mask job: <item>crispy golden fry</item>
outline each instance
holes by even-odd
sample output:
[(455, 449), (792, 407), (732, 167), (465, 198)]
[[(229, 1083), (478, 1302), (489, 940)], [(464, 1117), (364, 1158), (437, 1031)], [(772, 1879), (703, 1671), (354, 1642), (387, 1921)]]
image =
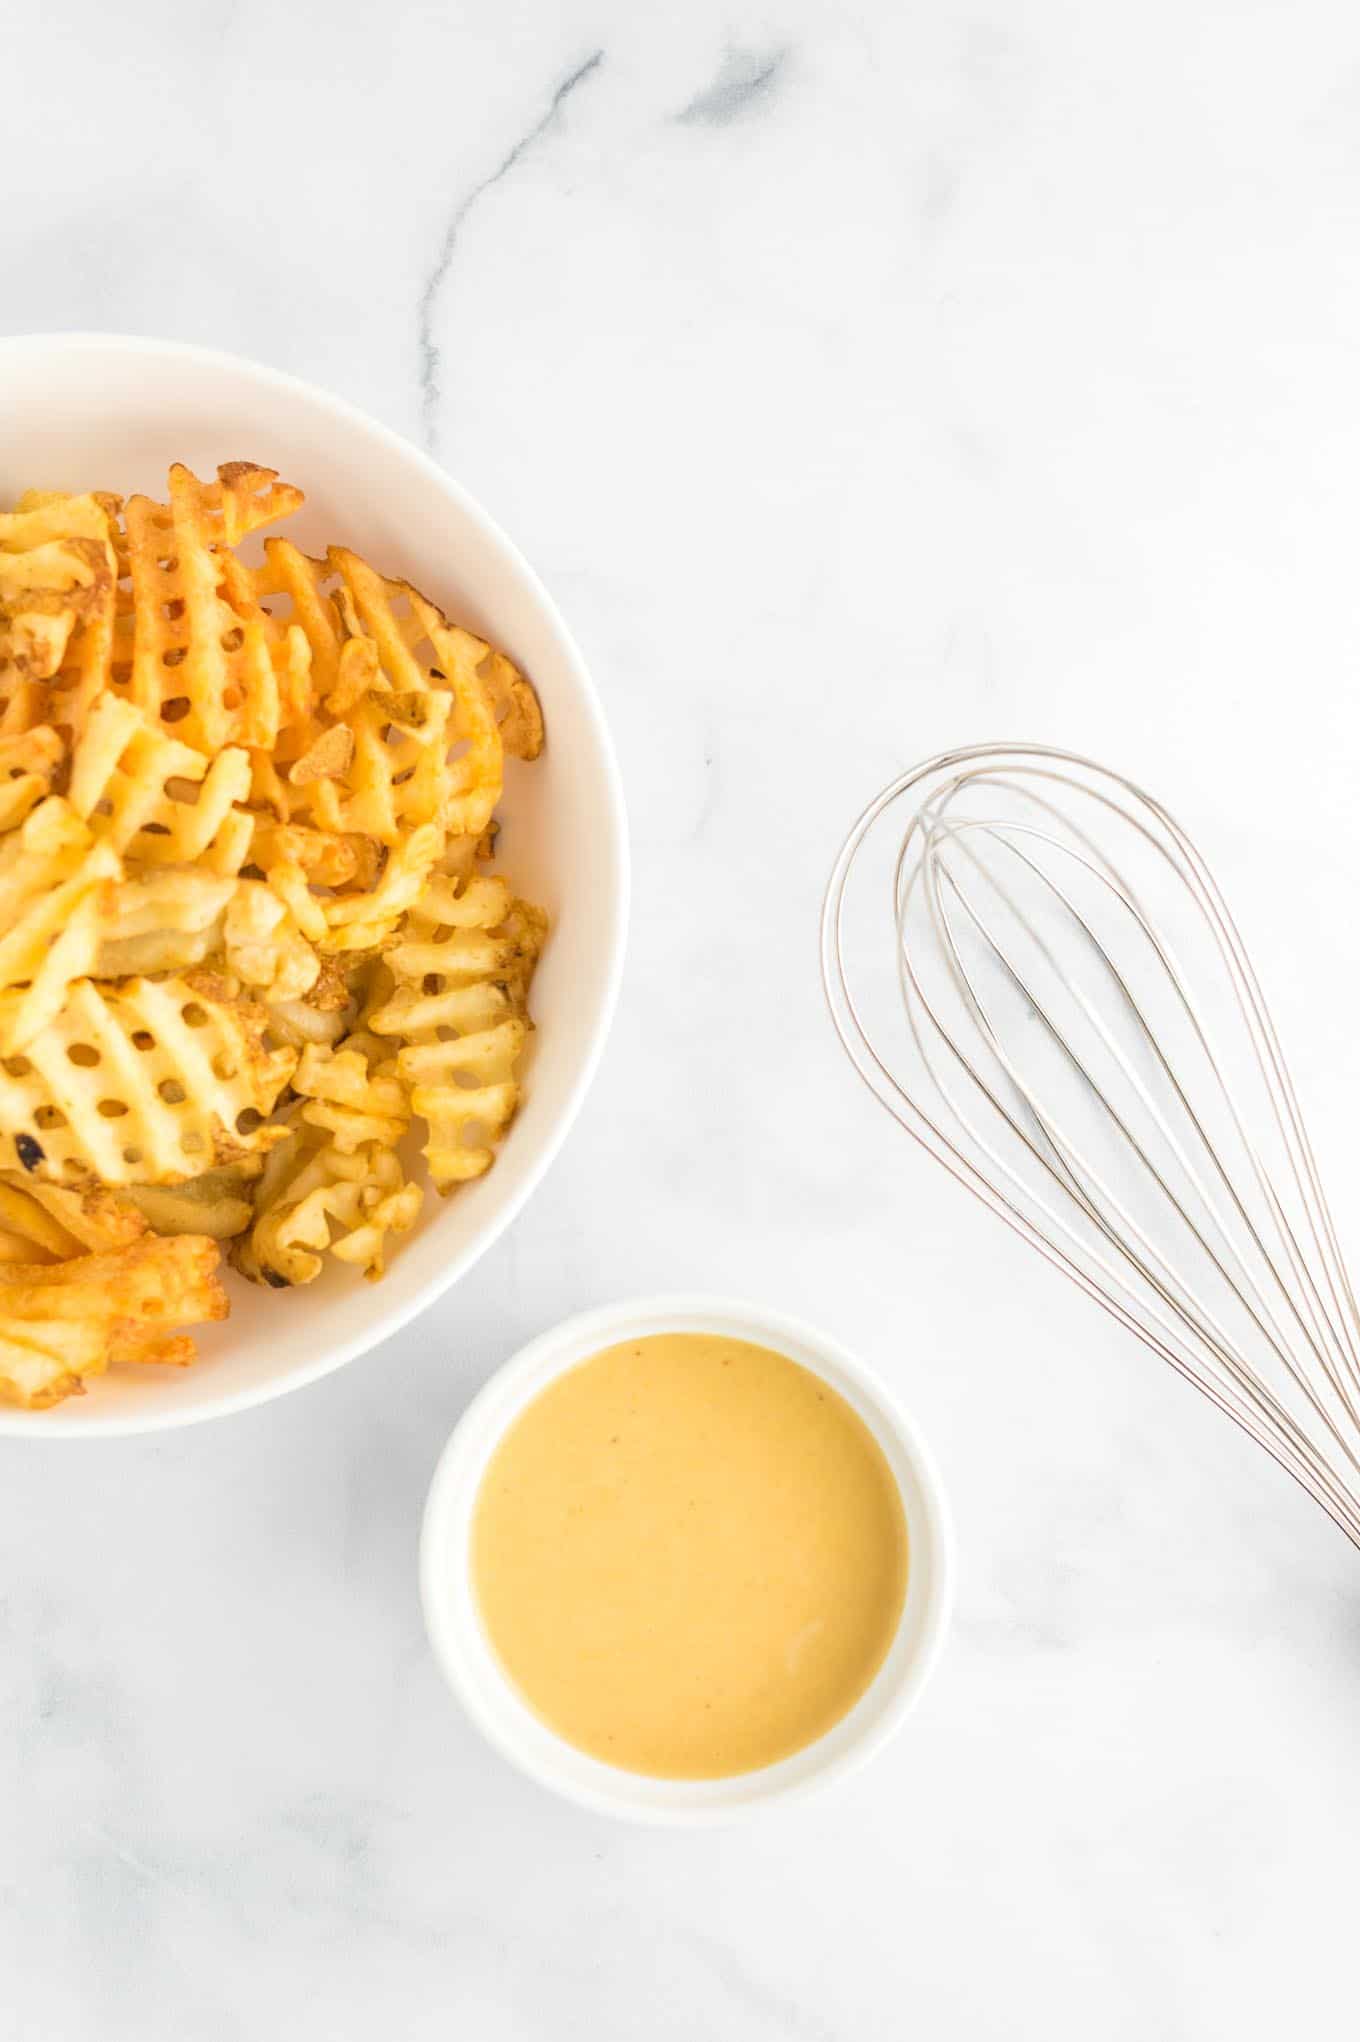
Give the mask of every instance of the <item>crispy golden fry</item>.
[(304, 998), (316, 984), (323, 970), (320, 958), (300, 930), (287, 905), (271, 888), (260, 882), (241, 880), (236, 884), (226, 910), (223, 933), (223, 948), (229, 968), (253, 991), (272, 1002), (292, 1002)]
[(118, 500), (96, 495), (55, 495), (25, 501), (17, 512), (0, 515), (0, 731), (17, 735), (47, 723), (78, 733), (89, 705), (109, 682), (115, 622), (117, 567), (112, 535)]
[(250, 848), (253, 825), (250, 815), (240, 806), (249, 792), (250, 770), (247, 752), (234, 746), (222, 751), (211, 761), (162, 729), (144, 709), (108, 694), (93, 706), (73, 755), (68, 796), (72, 808), (132, 863), (195, 864), (217, 875), (237, 874)]
[(19, 736), (0, 738), (0, 834), (15, 829), (51, 790), (55, 776), (64, 758), (65, 747), (56, 728), (43, 724)]
[(222, 950), (224, 919), (240, 882), (191, 867), (170, 867), (136, 872), (108, 890), (101, 905), (97, 949), (90, 976), (111, 979), (186, 969)]
[(59, 1261), (85, 1252), (108, 1252), (127, 1246), (147, 1231), (147, 1222), (124, 1196), (99, 1185), (69, 1186), (7, 1176), (0, 1177), (0, 1224), (28, 1241), (29, 1255), (17, 1259), (34, 1260), (33, 1248), (40, 1248)]
[(405, 1091), (395, 1075), (395, 1066), (373, 1070), (358, 1049), (346, 1046), (332, 1051), (310, 1044), (302, 1052), (293, 1077), (293, 1088), (303, 1101), (300, 1111), (301, 1121), (328, 1134), (338, 1150), (347, 1155), (369, 1141), (391, 1147), (400, 1140), (410, 1122), (411, 1110)]
[(112, 523), (121, 509), (119, 499), (102, 493), (73, 494), (35, 491), (26, 493), (14, 511), (0, 514), (0, 552), (25, 554), (40, 546), (71, 539), (110, 540)]
[[(60, 1010), (70, 986), (81, 977), (113, 978), (184, 969), (220, 951), (250, 986), (278, 986), (281, 997), (299, 997), (315, 982), (321, 966), (312, 950), (287, 922), (287, 911), (264, 885), (185, 866), (125, 870), (113, 844), (115, 829), (96, 837), (65, 800), (54, 795), (33, 811), (19, 831), (0, 838), (0, 924), (9, 930), (0, 940), (0, 989), (24, 989), (0, 1017), (0, 1054), (24, 1050)], [(261, 946), (260, 926), (274, 936), (267, 953)], [(114, 819), (91, 812), (95, 826)]]
[(40, 1409), (82, 1392), (84, 1377), (101, 1373), (114, 1362), (158, 1362), (181, 1366), (192, 1358), (194, 1344), (174, 1328), (227, 1317), (228, 1301), (216, 1273), (220, 1250), (215, 1241), (187, 1235), (171, 1240), (149, 1235), (111, 1253), (83, 1255), (49, 1264), (0, 1264), (0, 1399)]
[(480, 675), (491, 697), (504, 751), (512, 757), (531, 762), (540, 756), (544, 742), (544, 728), (540, 704), (532, 687), (522, 673), (506, 655), (492, 648), (487, 648), (485, 657), (479, 664)]
[[(284, 734), (272, 753), (253, 755), (253, 801), (276, 818), (273, 831), (257, 828), (257, 855), (272, 885), (288, 900), (300, 928), (322, 951), (370, 948), (386, 942), (448, 851), (449, 841), (478, 843), (490, 827), (501, 791), (505, 748), (530, 758), (542, 748), (542, 725), (533, 691), (505, 657), (453, 625), (411, 585), (383, 577), (346, 548), (332, 548), (324, 562), (308, 559), (286, 540), (270, 540), (259, 587), (266, 595), (288, 599), (311, 652), (314, 714)], [(335, 865), (333, 848), (324, 878), (336, 892), (309, 912), (299, 901), (299, 864), (315, 884), (322, 854), (303, 858), (302, 830), (332, 846), (368, 841), (388, 848), (382, 875), (371, 881)]]
[(116, 1360), (188, 1361), (194, 1343), (175, 1328), (226, 1309), (213, 1271), (220, 1239), (247, 1276), (276, 1286), (312, 1281), (329, 1255), (379, 1276), (388, 1240), (413, 1225), (422, 1199), (398, 1156), (414, 1116), (426, 1123), (425, 1156), (441, 1192), (486, 1170), (517, 1106), (529, 986), (545, 920), (488, 873), (506, 757), (535, 758), (544, 738), (534, 691), (508, 658), (450, 622), (418, 591), (340, 547), (315, 561), (283, 539), (266, 540), (262, 565), (246, 565), (234, 548), (303, 500), (271, 470), (235, 462), (207, 483), (176, 465), (165, 502), (32, 491), (0, 519), (0, 1394), (35, 1407), (60, 1400)]
[(380, 879), (369, 892), (337, 895), (321, 902), (322, 920), (309, 922), (295, 904), (294, 912), (301, 927), (323, 953), (361, 953), (380, 948), (397, 929), (404, 915), (416, 905), (444, 849), (444, 836), (438, 824), (423, 824), (389, 854)]
[[(99, 1181), (107, 1185), (177, 1183), (268, 1147), (283, 1135), (266, 1120), (297, 1060), (294, 1049), (266, 1047), (267, 1013), (255, 1003), (214, 997), (213, 981), (200, 976), (99, 985), (82, 978), (71, 987), (60, 1013), (22, 1054), (8, 1056), (0, 1067), (0, 1133), (4, 1165), (50, 1181)], [(0, 993), (0, 1039), (18, 995)]]
[(220, 967), (231, 997), (255, 997), (287, 1005), (307, 997), (323, 975), (324, 962), (297, 929), (283, 900), (262, 881), (219, 879), (194, 868), (179, 867), (133, 875), (109, 894), (102, 924), (106, 934), (99, 947), (94, 975), (103, 978), (184, 970), (208, 960)]
[(126, 507), (127, 547), (133, 598), (130, 662), (130, 698), (154, 718), (171, 726), (186, 745), (210, 755), (233, 743), (271, 748), (280, 729), (280, 671), (290, 674), (302, 651), (260, 606), (250, 575), (230, 550), (246, 533), (295, 509), (301, 493), (277, 482), (275, 472), (239, 463), (220, 469), (218, 484), (203, 484), (180, 464), (170, 470), (168, 507), (134, 496)]
[(143, 1221), (164, 1237), (191, 1233), (225, 1241), (242, 1232), (252, 1219), (252, 1184), (261, 1172), (263, 1158), (254, 1157), (173, 1186), (131, 1185), (121, 1196)]
[(270, 1034), (276, 1039), (300, 1049), (310, 1044), (328, 1047), (335, 1047), (347, 1031), (345, 1012), (318, 1008), (305, 999), (293, 1001), (270, 1001)]
[(288, 597), (311, 652), (314, 714), (267, 759), (257, 759), (255, 799), (272, 807), (280, 822), (310, 820), (330, 834), (355, 833), (394, 846), (408, 829), (438, 820), (449, 834), (477, 834), (487, 826), (501, 791), (506, 731), (517, 756), (533, 757), (541, 747), (542, 726), (533, 692), (511, 663), (468, 632), (448, 624), (440, 612), (409, 584), (383, 577), (348, 549), (332, 548), (324, 562), (307, 558), (287, 540), (266, 541), (266, 564), (258, 584), (264, 594)]
[[(101, 1373), (107, 1365), (102, 1327), (94, 1321), (74, 1325), (68, 1321), (11, 1321), (0, 1304), (0, 1401), (39, 1411), (83, 1393), (83, 1374)], [(27, 1267), (24, 1263), (12, 1263), (6, 1254), (0, 1267), (0, 1280)]]
[(85, 824), (61, 797), (50, 796), (31, 812), (19, 830), (0, 839), (0, 947), (0, 987), (9, 996), (0, 1002), (0, 1054), (24, 1049), (57, 1015), (72, 982), (92, 969), (98, 945), (101, 910), (122, 867), (110, 844), (96, 841)]
[[(21, 1188), (0, 1182), (0, 1224), (4, 1227), (7, 1239), (19, 1238), (27, 1245), (28, 1255), (8, 1256), (10, 1260), (62, 1259), (78, 1251), (72, 1235), (35, 1199)], [(44, 1251), (44, 1255), (35, 1254), (35, 1250)]]
[(52, 539), (23, 554), (0, 550), (0, 647), (16, 674), (40, 682), (52, 680), (60, 670), (77, 623), (107, 600), (113, 578), (105, 547), (91, 538)]
[(373, 840), (353, 835), (334, 835), (309, 825), (281, 824), (257, 809), (254, 813), (253, 863), (271, 876), (284, 871), (295, 874), (299, 883), (307, 887), (366, 890), (375, 883), (383, 866), (383, 847)]
[(289, 1147), (275, 1152), (280, 1166), (272, 1173), (268, 1163), (256, 1197), (256, 1219), (250, 1233), (237, 1241), (232, 1252), (234, 1266), (253, 1281), (279, 1288), (312, 1282), (321, 1272), (325, 1252), (361, 1268), (372, 1281), (383, 1275), (386, 1235), (407, 1231), (417, 1218), (422, 1198), (420, 1186), (405, 1182), (398, 1156), (374, 1142), (344, 1152), (333, 1142), (314, 1143), (314, 1129), (298, 1128)]
[(395, 986), (390, 997), (377, 1006), (367, 1023), (376, 1037), (398, 1040), (397, 1071), (410, 1092), (413, 1111), (428, 1124), (425, 1153), (435, 1187), (443, 1192), (486, 1171), (519, 1103), (519, 1085), (513, 1071), (528, 1034), (527, 991), (547, 929), (541, 912), (513, 899), (503, 879), (476, 878), (460, 884), (444, 879), (432, 880), (402, 939), (383, 960)]
[(367, 1032), (349, 1036), (338, 1050), (310, 1044), (304, 1048), (292, 1081), (299, 1100), (291, 1111), (293, 1129), (289, 1143), (267, 1159), (255, 1193), (255, 1225), (232, 1253), (236, 1266), (253, 1279), (278, 1287), (309, 1282), (321, 1272), (325, 1252), (362, 1267), (371, 1281), (382, 1275), (385, 1236), (406, 1231), (416, 1219), (422, 1199), (420, 1187), (406, 1182), (396, 1149), (410, 1123), (411, 1105), (384, 1043)]

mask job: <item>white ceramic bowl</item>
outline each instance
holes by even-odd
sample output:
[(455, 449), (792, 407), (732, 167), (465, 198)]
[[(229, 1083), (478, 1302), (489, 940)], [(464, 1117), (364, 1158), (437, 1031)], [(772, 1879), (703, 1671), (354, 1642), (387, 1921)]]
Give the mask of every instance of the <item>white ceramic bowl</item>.
[[(425, 1620), (435, 1655), (455, 1695), (488, 1741), (521, 1770), (548, 1788), (597, 1813), (670, 1826), (718, 1824), (819, 1788), (865, 1762), (902, 1723), (925, 1684), (943, 1643), (952, 1596), (952, 1541), (939, 1478), (915, 1427), (864, 1365), (832, 1340), (791, 1319), (738, 1302), (682, 1294), (626, 1301), (574, 1317), (526, 1346), (491, 1378), (465, 1412), (439, 1461), (425, 1508), (419, 1573)], [(822, 1377), (845, 1398), (874, 1434), (899, 1485), (908, 1523), (909, 1569), (904, 1611), (884, 1664), (859, 1703), (826, 1735), (776, 1765), (720, 1780), (680, 1781), (655, 1779), (606, 1765), (563, 1741), (529, 1708), (503, 1670), (481, 1620), (470, 1573), (470, 1538), (477, 1493), (491, 1455), (513, 1420), (552, 1380), (609, 1345), (663, 1331), (713, 1333), (772, 1347)]]
[(232, 1278), (232, 1317), (201, 1335), (199, 1362), (190, 1371), (123, 1371), (95, 1382), (86, 1396), (43, 1413), (0, 1410), (0, 1432), (46, 1438), (137, 1432), (223, 1415), (314, 1380), (396, 1332), (462, 1275), (519, 1212), (560, 1146), (594, 1073), (616, 997), (625, 934), (628, 881), (626, 828), (616, 768), (601, 711), (583, 662), (549, 596), (512, 545), (474, 501), (416, 448), (340, 401), (270, 369), (197, 348), (121, 336), (63, 335), (0, 340), (0, 506), (29, 486), (160, 493), (173, 459), (209, 474), (225, 460), (250, 459), (275, 468), (306, 491), (307, 505), (284, 529), (306, 547), (344, 541), (387, 571), (410, 579), (451, 614), (511, 653), (533, 679), (543, 705), (548, 745), (532, 767), (508, 763), (500, 861), (526, 895), (548, 907), (554, 930), (533, 987), (538, 1028), (527, 1070), (525, 1103), (490, 1174), (444, 1201), (429, 1192), (417, 1228), (396, 1246), (385, 1280), (373, 1286), (338, 1266), (304, 1291), (260, 1292)]

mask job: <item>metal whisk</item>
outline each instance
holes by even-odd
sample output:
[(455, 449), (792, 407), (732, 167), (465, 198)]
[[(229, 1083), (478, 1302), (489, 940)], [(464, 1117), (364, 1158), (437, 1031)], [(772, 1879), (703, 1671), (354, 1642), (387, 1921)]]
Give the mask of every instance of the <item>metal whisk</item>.
[(928, 761), (889, 785), (859, 816), (836, 861), (822, 912), (822, 972), (834, 1022), (857, 1071), (895, 1118), (961, 1182), (1264, 1447), (1360, 1547), (1360, 1317), (1279, 1042), (1235, 924), (1198, 851), (1163, 807), (1124, 777), (1070, 753), (1025, 744), (962, 749)]

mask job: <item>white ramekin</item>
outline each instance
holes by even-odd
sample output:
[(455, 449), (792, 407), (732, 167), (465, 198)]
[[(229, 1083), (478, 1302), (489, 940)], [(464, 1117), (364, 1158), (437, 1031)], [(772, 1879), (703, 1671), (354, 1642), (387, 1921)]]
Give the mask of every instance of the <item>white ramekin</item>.
[[(422, 1528), (420, 1574), (424, 1614), (434, 1653), (456, 1697), (489, 1743), (537, 1782), (596, 1813), (665, 1825), (692, 1826), (721, 1822), (822, 1786), (866, 1761), (900, 1725), (923, 1688), (943, 1642), (952, 1594), (952, 1540), (938, 1474), (915, 1428), (864, 1365), (836, 1343), (799, 1322), (745, 1303), (693, 1295), (662, 1296), (619, 1302), (572, 1318), (531, 1342), (496, 1373), (469, 1406), (442, 1453), (429, 1493)], [(908, 1584), (902, 1617), (884, 1664), (863, 1697), (833, 1729), (805, 1749), (769, 1767), (720, 1780), (661, 1781), (610, 1766), (568, 1745), (529, 1709), (499, 1664), (481, 1619), (471, 1579), (470, 1538), (476, 1497), (490, 1457), (513, 1420), (549, 1382), (606, 1346), (663, 1331), (720, 1334), (773, 1347), (826, 1380), (857, 1412), (879, 1443), (898, 1483), (907, 1517), (910, 1548)]]

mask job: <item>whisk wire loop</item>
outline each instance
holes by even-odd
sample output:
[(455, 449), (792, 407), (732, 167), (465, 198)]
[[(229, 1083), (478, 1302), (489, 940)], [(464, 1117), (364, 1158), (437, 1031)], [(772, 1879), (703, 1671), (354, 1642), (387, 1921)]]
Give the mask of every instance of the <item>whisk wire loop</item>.
[[(832, 872), (822, 915), (822, 976), (835, 1027), (860, 1076), (900, 1125), (1010, 1226), (1265, 1448), (1360, 1547), (1360, 1312), (1277, 1035), (1238, 930), (1200, 854), (1166, 810), (1129, 780), (1073, 753), (1025, 744), (976, 747), (941, 755), (895, 780), (868, 804), (846, 838)], [(895, 959), (889, 995), (880, 930), (890, 905)], [(906, 827), (891, 831), (891, 811), (909, 804)]]

